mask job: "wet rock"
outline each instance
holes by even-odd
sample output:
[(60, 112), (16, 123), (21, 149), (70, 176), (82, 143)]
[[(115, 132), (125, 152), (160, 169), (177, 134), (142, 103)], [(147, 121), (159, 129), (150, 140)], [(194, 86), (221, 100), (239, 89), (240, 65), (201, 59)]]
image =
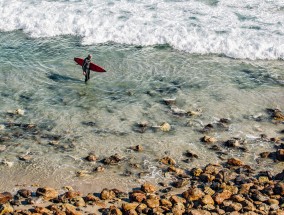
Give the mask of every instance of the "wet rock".
[(1, 204), (0, 207), (0, 215), (9, 214), (13, 213), (14, 211), (13, 207), (8, 203), (4, 204)]
[(241, 159), (233, 158), (231, 158), (227, 160), (227, 162), (229, 165), (238, 166), (243, 166), (244, 165), (243, 161), (239, 160)]
[(17, 193), (21, 196), (25, 198), (27, 198), (31, 196), (32, 194), (32, 192), (30, 190), (26, 189), (20, 189), (20, 191), (19, 189)]
[(205, 195), (202, 191), (201, 189), (197, 188), (189, 188), (188, 190), (182, 193), (182, 196), (189, 201), (193, 201), (198, 200), (204, 196)]
[(160, 127), (161, 131), (166, 132), (170, 131), (171, 129), (171, 127), (169, 123), (165, 122), (161, 124)]
[(173, 158), (169, 157), (165, 157), (161, 159), (160, 162), (166, 165), (175, 165), (176, 163), (176, 162)]
[(282, 161), (284, 161), (284, 149), (278, 149), (276, 152), (276, 156), (277, 160)]
[(143, 147), (141, 145), (138, 145), (130, 147), (130, 149), (135, 150), (133, 151), (142, 152), (143, 151)]
[(187, 150), (184, 155), (187, 157), (192, 158), (198, 158), (198, 155), (188, 150)]
[(199, 177), (201, 181), (206, 183), (209, 182), (213, 181), (215, 178), (215, 176), (213, 175), (208, 174), (204, 173), (199, 176)]
[(272, 110), (270, 110), (272, 114), (272, 116), (274, 119), (275, 120), (280, 121), (284, 121), (284, 114), (280, 111), (282, 110), (276, 109)]
[(215, 130), (214, 129), (214, 128), (213, 124), (208, 124), (205, 126), (204, 127), (201, 131), (203, 133), (209, 133)]
[(96, 155), (92, 153), (90, 153), (85, 159), (90, 162), (94, 162), (98, 160), (96, 159), (98, 159)]
[(148, 182), (144, 183), (141, 187), (141, 190), (145, 192), (146, 193), (152, 193), (156, 192), (157, 189), (156, 188), (154, 185)]
[(167, 199), (161, 199), (160, 201), (160, 205), (165, 207), (169, 209), (172, 208), (173, 205), (171, 201)]
[(85, 202), (96, 202), (101, 200), (96, 196), (90, 193), (88, 194), (86, 194), (88, 195), (84, 197)]
[(228, 190), (224, 190), (223, 192), (219, 193), (217, 193), (214, 197), (215, 202), (220, 205), (221, 204), (222, 204), (224, 200), (228, 199), (232, 196), (232, 192), (231, 192)]
[(106, 169), (102, 166), (99, 166), (95, 168), (94, 171), (97, 172), (102, 172)]
[(49, 200), (54, 199), (58, 197), (58, 192), (54, 189), (49, 187), (45, 187), (43, 188), (38, 188), (36, 191), (36, 195), (38, 196), (42, 196), (45, 200)]
[(135, 130), (141, 133), (144, 133), (149, 127), (149, 123), (146, 121), (142, 121), (138, 123), (137, 122), (136, 129)]
[(222, 168), (220, 165), (210, 164), (209, 164), (207, 165), (206, 166), (203, 171), (205, 174), (215, 175), (219, 173), (220, 170), (221, 172)]
[(118, 154), (114, 154), (116, 155), (113, 155), (107, 158), (103, 159), (103, 160), (102, 162), (107, 165), (116, 165), (121, 161), (124, 159)]
[(263, 158), (268, 158), (269, 157), (271, 153), (269, 152), (262, 152), (261, 154), (260, 152), (260, 157)]
[(246, 184), (242, 184), (239, 192), (241, 194), (248, 194), (250, 190), (250, 189), (253, 185), (253, 183), (244, 183)]
[(240, 147), (241, 145), (240, 139), (238, 138), (235, 138), (228, 140), (225, 142), (225, 146), (234, 148), (235, 147)]
[(141, 203), (142, 201), (146, 200), (146, 196), (144, 192), (137, 190), (138, 191), (133, 191), (130, 195), (130, 197), (129, 195), (131, 201), (137, 202)]
[(163, 99), (163, 102), (167, 105), (171, 106), (176, 104), (176, 98), (172, 98), (174, 99)]
[(207, 136), (205, 136), (201, 138), (201, 141), (207, 143), (213, 143), (217, 142), (217, 139), (213, 137)]
[(190, 116), (201, 116), (203, 111), (201, 111), (203, 110), (199, 108), (195, 110), (191, 110), (187, 111), (187, 115)]
[(32, 159), (32, 156), (30, 155), (25, 155), (17, 157), (20, 159), (18, 160), (27, 161), (28, 161)]
[(177, 174), (178, 175), (183, 175), (184, 174), (184, 170), (179, 168), (173, 167), (175, 166), (171, 166), (169, 167), (168, 167), (167, 171), (169, 172), (173, 172)]
[(52, 214), (52, 210), (51, 212), (49, 209), (42, 207), (36, 206), (35, 208), (34, 206), (34, 211), (39, 214), (44, 214), (49, 215), (47, 214)]
[(20, 109), (16, 109), (15, 112), (16, 115), (22, 115), (20, 116), (24, 115), (25, 111), (26, 110)]
[(100, 198), (103, 200), (111, 200), (115, 198), (116, 196), (114, 192), (115, 191), (109, 190), (105, 188), (105, 190), (104, 188), (100, 194)]
[(179, 180), (173, 183), (173, 186), (177, 188), (180, 188), (185, 186), (189, 184), (189, 180), (187, 179), (179, 179)]
[(10, 199), (11, 201), (13, 197), (11, 193), (7, 192), (2, 192), (4, 193), (0, 193), (0, 204), (4, 204), (10, 201)]

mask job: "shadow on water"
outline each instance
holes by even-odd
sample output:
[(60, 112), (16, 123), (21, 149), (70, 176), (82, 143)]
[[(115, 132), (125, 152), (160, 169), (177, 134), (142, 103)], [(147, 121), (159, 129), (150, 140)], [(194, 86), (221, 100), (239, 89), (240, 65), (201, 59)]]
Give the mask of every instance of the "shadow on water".
[(50, 73), (52, 74), (48, 74), (47, 77), (52, 80), (56, 82), (70, 82), (81, 83), (82, 81), (82, 80), (70, 77), (67, 76), (54, 73)]

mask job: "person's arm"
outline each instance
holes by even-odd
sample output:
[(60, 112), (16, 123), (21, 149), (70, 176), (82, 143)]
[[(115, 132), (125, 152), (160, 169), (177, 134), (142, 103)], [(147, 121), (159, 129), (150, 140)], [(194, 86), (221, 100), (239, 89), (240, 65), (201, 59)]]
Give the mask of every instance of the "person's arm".
[(86, 75), (85, 69), (86, 63), (86, 59), (84, 59), (84, 61), (82, 65), (83, 75)]

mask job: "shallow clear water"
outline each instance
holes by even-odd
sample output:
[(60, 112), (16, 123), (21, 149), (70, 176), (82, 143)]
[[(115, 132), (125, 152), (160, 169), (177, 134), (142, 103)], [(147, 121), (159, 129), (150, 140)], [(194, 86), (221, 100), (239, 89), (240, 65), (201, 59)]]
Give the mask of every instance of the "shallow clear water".
[[(134, 177), (123, 177), (124, 170), (130, 170), (135, 174), (142, 171), (148, 172), (146, 179), (158, 180), (162, 175), (158, 167), (157, 159), (165, 155), (169, 155), (176, 159), (181, 166), (185, 166), (183, 153), (188, 149), (198, 154), (200, 158), (190, 163), (192, 167), (206, 164), (210, 161), (215, 163), (222, 162), (213, 151), (209, 150), (199, 139), (204, 135), (198, 131), (206, 124), (215, 122), (222, 118), (229, 118), (232, 122), (227, 132), (218, 131), (210, 134), (222, 142), (232, 137), (242, 137), (248, 140), (249, 152), (229, 151), (230, 155), (240, 156), (248, 163), (260, 168), (255, 162), (260, 151), (273, 151), (272, 143), (251, 141), (263, 133), (271, 137), (279, 136), (279, 131), (283, 130), (283, 124), (271, 124), (266, 108), (284, 108), (284, 80), (283, 61), (254, 61), (240, 60), (214, 55), (195, 55), (175, 50), (168, 46), (159, 45), (146, 47), (115, 44), (106, 44), (83, 46), (80, 37), (62, 36), (50, 38), (31, 38), (20, 31), (0, 32), (0, 124), (6, 125), (0, 132), (1, 136), (9, 136), (10, 140), (1, 141), (0, 145), (6, 145), (6, 150), (0, 153), (0, 160), (14, 163), (11, 167), (1, 164), (1, 177), (0, 190), (12, 190), (16, 184), (38, 184), (59, 187), (70, 184), (83, 190), (96, 189), (106, 186), (115, 186), (127, 189), (128, 185), (135, 186)], [(121, 166), (108, 167), (104, 173), (94, 173), (93, 168), (99, 165), (86, 162), (83, 158), (93, 151), (101, 159), (119, 152), (129, 160)], [(93, 61), (107, 69), (106, 73), (91, 73), (91, 79), (86, 86), (80, 66), (74, 64), (73, 57), (84, 57), (91, 52), (94, 57)], [(203, 109), (202, 117), (182, 117), (172, 114), (170, 108), (162, 101), (166, 98), (176, 98), (177, 107), (184, 110)], [(135, 124), (145, 120), (151, 125), (159, 125), (164, 122), (171, 124), (172, 130), (168, 133), (151, 129), (142, 134), (135, 131)], [(37, 124), (36, 133), (17, 127), (8, 128), (8, 122)], [(90, 177), (77, 178), (75, 172), (79, 170), (91, 171)], [(140, 153), (135, 153), (127, 148), (140, 144), (146, 149)], [(272, 165), (272, 161), (268, 160), (266, 166), (276, 172), (282, 168), (281, 164)], [(25, 110), (24, 116), (9, 114), (19, 108)], [(31, 155), (32, 159), (28, 161), (20, 161), (17, 156)], [(134, 169), (129, 166), (128, 162), (141, 164), (141, 169)], [(55, 138), (59, 139), (59, 144), (54, 146), (48, 143)]]

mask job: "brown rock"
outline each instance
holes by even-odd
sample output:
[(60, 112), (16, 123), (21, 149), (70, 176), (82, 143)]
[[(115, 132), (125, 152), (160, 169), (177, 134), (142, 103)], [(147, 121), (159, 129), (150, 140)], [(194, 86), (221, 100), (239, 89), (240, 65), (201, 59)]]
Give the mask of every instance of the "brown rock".
[(45, 187), (43, 188), (38, 188), (36, 191), (36, 195), (38, 196), (42, 196), (45, 200), (49, 200), (54, 199), (58, 197), (58, 192), (54, 189), (49, 187)]
[(86, 202), (93, 202), (100, 201), (100, 199), (92, 194), (90, 193), (86, 196), (84, 197), (86, 198), (84, 198)]
[(207, 186), (207, 187), (204, 188), (204, 193), (210, 195), (211, 196), (215, 194), (215, 191), (214, 190)]
[(210, 182), (214, 180), (215, 178), (215, 176), (213, 175), (208, 174), (204, 173), (199, 176), (200, 180), (206, 183), (206, 182)]
[(197, 188), (189, 188), (188, 190), (182, 193), (182, 196), (189, 201), (193, 201), (198, 200), (204, 196), (205, 195), (202, 191), (201, 189)]
[(152, 199), (147, 199), (146, 201), (146, 205), (150, 208), (155, 208), (159, 207), (160, 201), (159, 203), (159, 199), (150, 198)]
[(219, 193), (217, 193), (214, 197), (215, 202), (218, 204), (222, 204), (223, 201), (230, 198), (232, 196), (232, 192), (231, 192), (227, 190), (223, 190), (223, 192)]
[(155, 190), (157, 190), (155, 186), (150, 183), (147, 182), (145, 183), (141, 186), (141, 190), (145, 192), (146, 193), (153, 193), (157, 191)]
[(74, 205), (68, 204), (63, 204), (62, 206), (63, 210), (66, 214), (67, 215), (82, 215), (82, 213), (76, 210), (76, 207), (72, 206)]
[(132, 146), (131, 149), (138, 152), (142, 152), (143, 151), (143, 147), (140, 145), (135, 145), (137, 146)]
[(100, 198), (103, 200), (111, 200), (115, 198), (116, 196), (114, 192), (115, 191), (109, 190), (105, 188), (106, 189), (103, 189), (100, 195)]
[(231, 158), (230, 159), (229, 158), (227, 162), (229, 165), (238, 166), (243, 166), (244, 164), (242, 161), (236, 158)]
[(142, 214), (143, 210), (144, 210), (148, 207), (146, 206), (148, 205), (141, 203), (136, 207), (136, 211), (140, 214)]
[(36, 206), (35, 208), (34, 206), (34, 211), (37, 213), (45, 215), (52, 214), (52, 210), (51, 212), (49, 209), (42, 207)]
[(184, 198), (174, 195), (170, 197), (170, 201), (174, 204), (180, 203), (185, 204), (186, 203), (186, 199), (184, 199)]
[(160, 205), (164, 206), (170, 209), (171, 207), (172, 209), (172, 204), (170, 200), (166, 199), (161, 199), (160, 201)]
[(173, 186), (177, 188), (180, 188), (185, 186), (189, 184), (189, 180), (187, 179), (179, 179), (178, 181), (174, 182)]
[(259, 183), (268, 183), (270, 181), (268, 177), (266, 176), (260, 176), (258, 179)]
[(13, 197), (11, 193), (7, 192), (2, 192), (4, 193), (0, 193), (0, 204), (4, 204), (11, 200)]
[(135, 211), (137, 210), (132, 209), (127, 211), (126, 210), (125, 215), (137, 215), (139, 214)]
[(13, 207), (8, 203), (4, 204), (1, 204), (0, 207), (0, 215), (9, 214), (13, 213), (14, 211)]
[(211, 215), (211, 213), (205, 210), (199, 210), (193, 209), (195, 210), (191, 210), (189, 213), (189, 215)]
[(202, 203), (205, 205), (209, 204), (214, 205), (214, 201), (212, 197), (209, 195), (205, 195), (202, 199)]
[(233, 195), (232, 198), (232, 200), (240, 203), (241, 202), (245, 200), (245, 199), (242, 195), (238, 194), (237, 195)]
[(234, 203), (230, 204), (229, 209), (229, 211), (240, 211), (242, 208), (242, 204), (233, 202)]
[(110, 206), (109, 211), (110, 211), (110, 215), (123, 215), (122, 211), (116, 207), (114, 206)]
[(96, 155), (92, 154), (89, 154), (86, 158), (87, 161), (92, 162), (97, 161), (97, 159)]
[(181, 215), (185, 212), (185, 208), (184, 204), (183, 204), (179, 202), (180, 203), (177, 203), (173, 206), (172, 211), (173, 214), (176, 215)]
[(32, 193), (30, 190), (24, 189), (20, 189), (22, 190), (18, 190), (18, 194), (23, 197), (26, 198), (30, 197)]
[(59, 210), (59, 206), (55, 204), (51, 205), (50, 206), (49, 204), (48, 209), (54, 213), (52, 214), (59, 215), (66, 215), (66, 213), (60, 209)]
[(79, 192), (73, 191), (69, 191), (67, 192), (66, 192), (59, 197), (59, 198), (61, 201), (65, 201), (67, 199), (72, 199), (76, 197), (81, 195), (81, 193)]
[(247, 184), (243, 184), (242, 183), (241, 188), (239, 192), (239, 194), (248, 194), (251, 187), (252, 185), (253, 187), (253, 183), (245, 183)]
[(133, 192), (132, 192), (129, 197), (130, 197), (131, 200), (136, 202), (140, 202), (139, 203), (143, 201), (144, 200), (146, 200), (146, 196), (144, 192), (138, 190)]
[(86, 204), (83, 198), (79, 196), (76, 196), (78, 197), (74, 197), (72, 200), (74, 206), (75, 205), (77, 207), (82, 207), (86, 206)]
[(119, 163), (119, 162), (123, 160), (123, 158), (118, 154), (116, 154), (109, 157), (104, 159), (103, 160), (102, 162), (107, 165), (115, 165)]
[(170, 166), (169, 168), (168, 166), (168, 171), (171, 172), (173, 172), (177, 174), (177, 175), (181, 175), (184, 174), (184, 170), (179, 168), (173, 167), (175, 166)]
[(122, 209), (125, 211), (135, 210), (139, 204), (140, 203), (135, 203), (137, 202), (133, 203), (123, 203), (122, 205)]
[(201, 138), (201, 141), (207, 143), (213, 143), (217, 142), (216, 138), (208, 136), (205, 136)]
[(271, 152), (262, 152), (261, 154), (260, 152), (260, 157), (263, 158), (268, 158), (270, 156)]
[(204, 171), (202, 169), (198, 168), (193, 168), (191, 171), (192, 175), (196, 177), (200, 176), (200, 174)]
[(166, 165), (175, 165), (176, 163), (176, 161), (174, 159), (167, 156), (163, 158), (159, 161), (162, 163)]
[(278, 180), (283, 181), (284, 179), (284, 169), (282, 172), (275, 175), (275, 180)]
[(208, 164), (204, 169), (204, 171), (203, 172), (207, 174), (214, 175), (218, 174), (219, 172), (222, 168), (220, 165), (210, 164)]

